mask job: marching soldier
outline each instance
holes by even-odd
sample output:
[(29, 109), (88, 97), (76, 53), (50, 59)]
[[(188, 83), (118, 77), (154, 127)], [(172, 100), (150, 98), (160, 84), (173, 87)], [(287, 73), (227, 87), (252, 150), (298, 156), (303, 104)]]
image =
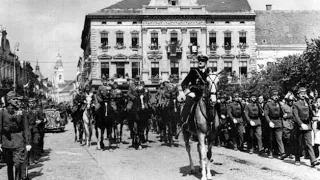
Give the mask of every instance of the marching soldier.
[(256, 96), (253, 92), (251, 95), (251, 102), (248, 103), (245, 108), (245, 113), (246, 119), (248, 122), (248, 128), (249, 132), (248, 141), (248, 148), (250, 155), (251, 153), (252, 155), (254, 147), (253, 149), (254, 136), (256, 137), (258, 145), (258, 148), (259, 154), (262, 154), (263, 149), (262, 144), (262, 139), (261, 134), (262, 136), (261, 127), (261, 120), (259, 116), (260, 112), (259, 113), (260, 109), (259, 108), (256, 100), (257, 100)]
[(270, 128), (268, 129), (270, 130), (269, 135), (269, 152), (268, 156), (269, 158), (273, 158), (273, 152), (275, 148), (273, 146), (275, 140), (280, 154), (280, 156), (281, 160), (285, 155), (284, 154), (284, 147), (282, 139), (283, 130), (282, 132), (283, 124), (282, 119), (283, 113), (279, 101), (278, 92), (277, 90), (273, 90), (271, 95), (271, 101), (266, 104), (264, 110), (265, 118), (268, 123)]
[[(25, 167), (26, 165), (25, 160), (27, 156), (27, 151), (31, 151), (31, 139), (30, 130), (28, 126), (28, 121), (26, 115), (24, 111), (20, 109), (19, 101), (16, 98), (16, 92), (10, 91), (6, 96), (7, 100), (7, 104), (6, 108), (5, 108), (0, 111), (0, 150), (4, 152), (5, 156), (5, 160), (7, 165), (7, 172), (8, 180), (19, 180), (26, 177)], [(13, 168), (15, 171), (14, 173)]]
[(217, 110), (217, 112), (219, 116), (220, 122), (220, 126), (219, 133), (217, 137), (218, 138), (217, 140), (219, 144), (217, 145), (219, 146), (221, 141), (221, 145), (227, 147), (229, 142), (229, 132), (228, 111), (227, 113), (228, 109), (227, 96), (224, 94), (220, 96), (220, 102), (216, 104)]
[(295, 96), (287, 94), (285, 98), (286, 103), (283, 104), (282, 107), (284, 113), (283, 118), (283, 136), (285, 152), (285, 156), (282, 157), (282, 161), (285, 158), (294, 154), (294, 148), (293, 150), (294, 144), (294, 131), (293, 133), (294, 125), (292, 109), (294, 98), (294, 97)]
[(292, 109), (294, 120), (298, 126), (297, 132), (296, 135), (297, 138), (295, 148), (295, 163), (296, 165), (300, 165), (300, 157), (301, 151), (300, 146), (303, 142), (304, 140), (305, 145), (310, 156), (311, 166), (311, 167), (315, 167), (315, 166), (320, 164), (315, 157), (314, 151), (312, 145), (312, 135), (311, 120), (313, 116), (312, 110), (309, 106), (306, 92), (306, 88), (302, 87), (298, 89), (298, 96), (299, 100), (293, 104), (293, 108)]
[(45, 117), (45, 112), (44, 114), (42, 103), (39, 103), (37, 107), (36, 106), (37, 116), (37, 121), (36, 121), (40, 137), (39, 140), (38, 146), (40, 153), (44, 153), (44, 144), (45, 128), (45, 122), (46, 124)]
[(228, 107), (228, 115), (230, 118), (231, 123), (232, 125), (231, 129), (232, 133), (232, 138), (234, 149), (235, 150), (237, 151), (238, 149), (243, 150), (244, 132), (245, 131), (244, 126), (243, 114), (244, 108), (239, 97), (239, 93), (234, 93), (233, 96), (233, 102), (230, 103)]

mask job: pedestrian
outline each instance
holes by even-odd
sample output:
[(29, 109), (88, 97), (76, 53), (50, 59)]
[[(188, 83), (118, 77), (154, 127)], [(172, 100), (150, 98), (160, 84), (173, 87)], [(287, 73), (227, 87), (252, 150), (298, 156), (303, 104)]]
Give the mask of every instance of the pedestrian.
[(319, 155), (320, 139), (320, 98), (319, 96), (316, 100), (315, 107), (315, 115), (316, 115), (314, 119), (313, 124), (312, 123), (313, 127), (312, 127), (314, 134), (313, 132), (314, 136), (314, 143), (313, 148), (315, 153), (315, 157), (319, 160)]
[(5, 161), (7, 165), (7, 174), (8, 180), (19, 180), (26, 177), (26, 173), (25, 168), (26, 167), (25, 160), (27, 156), (27, 151), (31, 151), (31, 139), (30, 130), (28, 126), (28, 122), (25, 111), (21, 109), (16, 93), (14, 91), (10, 91), (6, 96), (7, 101), (6, 103), (6, 107), (0, 111), (0, 150), (4, 152), (5, 157)]
[[(216, 105), (217, 111), (219, 118), (220, 122), (219, 131), (217, 137), (217, 141), (221, 143), (220, 145), (224, 147), (228, 147), (230, 138), (229, 137), (230, 123), (227, 111), (228, 111), (228, 107), (227, 98), (226, 94), (222, 94), (219, 98), (218, 96), (219, 99)], [(219, 147), (219, 144), (218, 145)]]
[(274, 144), (275, 141), (277, 146), (278, 146), (278, 150), (280, 154), (280, 158), (283, 158), (284, 154), (284, 147), (282, 139), (282, 133), (283, 133), (282, 129), (283, 127), (282, 122), (282, 118), (283, 114), (279, 101), (278, 91), (276, 90), (272, 90), (271, 97), (271, 101), (266, 104), (264, 110), (265, 118), (269, 125), (269, 131), (270, 129), (269, 136), (269, 152), (268, 156), (269, 158), (273, 158), (273, 154), (275, 149)]
[(300, 165), (300, 160), (301, 150), (300, 146), (304, 141), (307, 150), (310, 157), (311, 167), (315, 167), (315, 166), (320, 164), (315, 157), (315, 156), (312, 145), (312, 136), (311, 119), (313, 115), (312, 110), (308, 102), (306, 91), (307, 91), (306, 88), (302, 87), (298, 89), (298, 96), (299, 100), (293, 104), (293, 114), (294, 120), (297, 124), (296, 140), (295, 151), (295, 163), (296, 165)]
[(251, 97), (251, 101), (245, 108), (245, 114), (248, 126), (248, 149), (250, 154), (253, 154), (254, 146), (254, 138), (256, 138), (258, 147), (258, 151), (260, 155), (261, 155), (263, 151), (262, 142), (262, 137), (261, 124), (261, 120), (259, 116), (260, 112), (259, 113), (260, 110), (258, 106), (257, 101), (256, 94), (254, 93), (252, 93), (250, 99)]

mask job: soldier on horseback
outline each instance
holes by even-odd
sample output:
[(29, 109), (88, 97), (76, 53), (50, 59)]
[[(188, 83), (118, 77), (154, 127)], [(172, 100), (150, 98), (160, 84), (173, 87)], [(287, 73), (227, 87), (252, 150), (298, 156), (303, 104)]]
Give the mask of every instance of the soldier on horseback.
[(208, 57), (204, 56), (198, 56), (198, 62), (199, 60), (198, 68), (191, 69), (191, 70), (183, 81), (182, 80), (181, 86), (186, 97), (184, 108), (183, 107), (181, 115), (182, 117), (182, 121), (185, 122), (188, 120), (191, 115), (190, 113), (194, 104), (195, 104), (197, 99), (202, 96), (202, 92), (206, 83), (206, 79), (210, 72), (211, 72), (211, 68), (207, 68), (207, 65)]

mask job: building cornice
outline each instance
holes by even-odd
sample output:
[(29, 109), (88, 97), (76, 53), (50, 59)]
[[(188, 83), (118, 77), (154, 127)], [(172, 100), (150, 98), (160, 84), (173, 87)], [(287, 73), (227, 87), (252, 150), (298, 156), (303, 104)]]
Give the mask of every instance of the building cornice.
[(260, 51), (280, 51), (278, 50), (287, 51), (293, 50), (297, 51), (301, 51), (305, 50), (307, 46), (304, 44), (293, 44), (291, 45), (257, 45), (257, 50)]

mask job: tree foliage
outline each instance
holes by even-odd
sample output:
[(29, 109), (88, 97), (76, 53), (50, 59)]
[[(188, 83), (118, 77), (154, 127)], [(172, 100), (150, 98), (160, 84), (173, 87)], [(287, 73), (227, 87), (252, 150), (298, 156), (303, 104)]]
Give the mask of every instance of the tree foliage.
[[(300, 55), (290, 55), (278, 60), (272, 65), (267, 67), (268, 68), (259, 72), (251, 72), (252, 76), (247, 86), (243, 86), (238, 89), (233, 88), (233, 91), (240, 91), (248, 93), (255, 92), (260, 95), (268, 96), (268, 95), (272, 89), (276, 89), (280, 91), (283, 95), (289, 91), (295, 92), (298, 88), (302, 86), (314, 91), (315, 90), (320, 91), (320, 38), (315, 39), (306, 40), (306, 44), (307, 46), (304, 52)], [(223, 76), (220, 78), (221, 82), (221, 90), (228, 91), (232, 85), (228, 84), (226, 80), (226, 76)]]

